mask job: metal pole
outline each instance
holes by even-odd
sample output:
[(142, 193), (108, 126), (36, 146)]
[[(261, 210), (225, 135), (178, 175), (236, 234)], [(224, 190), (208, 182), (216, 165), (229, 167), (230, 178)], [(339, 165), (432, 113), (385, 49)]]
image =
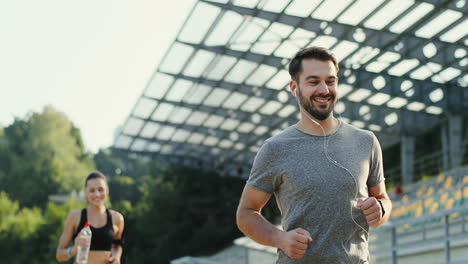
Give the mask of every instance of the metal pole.
[[(426, 240), (426, 221), (423, 221), (422, 224), (422, 239), (425, 240)], [(426, 198), (425, 198), (421, 200), (422, 204), (423, 212), (423, 216), (427, 215), (426, 214), (425, 204)]]
[[(466, 232), (465, 221), (465, 212), (461, 212), (462, 218), (462, 230), (464, 234)], [(461, 206), (464, 206), (465, 204), (464, 191), (463, 193), (464, 187), (462, 186), (460, 187), (461, 195)]]
[(244, 247), (245, 251), (245, 263), (248, 264), (249, 264), (249, 249), (246, 247)]
[(449, 215), (445, 215), (444, 219), (445, 233), (445, 258), (446, 264), (449, 264), (450, 262), (450, 248), (449, 231)]
[(466, 232), (465, 221), (465, 212), (461, 212), (462, 218), (462, 230), (464, 234)]
[(423, 224), (423, 231), (422, 229), (423, 233), (422, 231), (423, 235), (422, 233), (423, 241), (426, 240), (426, 221), (424, 221)]
[(396, 227), (392, 227), (391, 231), (392, 247), (392, 264), (397, 264), (397, 254), (396, 241), (397, 243), (396, 234)]

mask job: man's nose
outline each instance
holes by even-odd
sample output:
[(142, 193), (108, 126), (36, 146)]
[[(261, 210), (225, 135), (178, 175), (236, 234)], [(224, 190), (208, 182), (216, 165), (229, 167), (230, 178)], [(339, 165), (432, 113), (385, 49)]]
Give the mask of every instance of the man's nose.
[(328, 87), (324, 81), (323, 81), (321, 82), (320, 82), (318, 86), (317, 91), (319, 94), (323, 94), (325, 95), (329, 93), (329, 91)]

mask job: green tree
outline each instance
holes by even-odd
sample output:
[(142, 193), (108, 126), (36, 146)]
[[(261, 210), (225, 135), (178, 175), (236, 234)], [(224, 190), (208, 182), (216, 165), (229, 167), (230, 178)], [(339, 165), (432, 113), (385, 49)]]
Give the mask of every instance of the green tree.
[(48, 203), (46, 208), (43, 213), (43, 217), (47, 220), (38, 231), (38, 234), (33, 243), (38, 247), (38, 259), (41, 260), (40, 263), (52, 263), (56, 264), (55, 256), (56, 250), (60, 236), (63, 232), (63, 228), (67, 215), (72, 211), (86, 206), (85, 202), (81, 202), (75, 198), (71, 198), (62, 204), (57, 204), (50, 202)]
[(32, 113), (25, 120), (17, 119), (9, 126), (4, 129), (4, 135), (0, 141), (0, 166), (2, 170), (0, 174), (0, 188), (8, 192), (12, 199), (17, 200), (24, 206), (31, 206), (38, 205), (45, 208), (49, 194), (68, 193), (73, 190), (82, 190), (84, 178), (94, 167), (94, 163), (90, 155), (85, 152), (79, 129), (75, 127), (65, 115), (50, 106), (46, 106), (41, 113)]
[(107, 175), (110, 189), (110, 197), (112, 203), (123, 201), (129, 201), (133, 206), (139, 201), (142, 196), (139, 187), (141, 184), (142, 177), (149, 175), (149, 162), (141, 157), (111, 148), (107, 149), (100, 149), (98, 153), (93, 158), (95, 162), (97, 169)]
[[(125, 262), (134, 263), (167, 263), (172, 259), (186, 255), (198, 256), (212, 254), (232, 243), (234, 239), (242, 235), (237, 228), (235, 221), (236, 208), (245, 182), (241, 179), (232, 177), (222, 177), (213, 172), (207, 172), (188, 168), (171, 166), (167, 167), (156, 167), (152, 173), (151, 177), (143, 177), (141, 184), (142, 200), (138, 203), (131, 216), (126, 218), (127, 238), (127, 243), (131, 247), (126, 247)], [(273, 217), (271, 208), (266, 208), (263, 213), (267, 214), (268, 218)]]
[[(39, 231), (46, 221), (42, 214), (41, 209), (36, 207), (32, 208), (20, 208), (18, 201), (10, 200), (8, 196), (5, 192), (0, 192), (0, 254), (2, 257), (2, 263), (10, 263), (14, 264), (18, 263), (42, 263), (35, 259), (31, 259), (31, 256), (37, 256), (41, 254), (33, 241), (39, 240)], [(21, 252), (21, 254), (12, 254), (12, 252)]]
[(120, 150), (112, 148), (108, 148), (106, 149), (100, 149), (98, 153), (95, 154), (93, 158), (95, 162), (97, 169), (102, 172), (108, 176), (121, 175), (125, 175), (130, 177), (136, 179), (149, 174), (149, 164), (148, 160), (140, 156)]
[(122, 201), (127, 201), (135, 205), (137, 201), (141, 198), (141, 194), (139, 190), (137, 185), (137, 181), (132, 178), (128, 176), (114, 176), (110, 178), (108, 182), (110, 193), (110, 199), (112, 204)]
[[(7, 142), (6, 137), (5, 137), (3, 128), (0, 127), (0, 184), (5, 184), (6, 178), (6, 172), (7, 168), (5, 167), (8, 162), (9, 158), (7, 147)], [(0, 185), (0, 190), (4, 188), (1, 188), (2, 185)]]

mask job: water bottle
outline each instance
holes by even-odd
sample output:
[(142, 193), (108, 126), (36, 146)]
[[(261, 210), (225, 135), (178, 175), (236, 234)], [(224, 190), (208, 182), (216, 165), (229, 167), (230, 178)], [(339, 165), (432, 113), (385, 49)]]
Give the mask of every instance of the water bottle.
[(76, 257), (76, 262), (79, 264), (87, 264), (88, 262), (88, 257), (90, 248), (92, 233), (90, 228), (90, 224), (87, 222), (86, 221), (84, 228), (79, 232), (86, 238), (88, 242), (88, 246), (86, 247), (84, 247), (78, 246), (78, 249)]

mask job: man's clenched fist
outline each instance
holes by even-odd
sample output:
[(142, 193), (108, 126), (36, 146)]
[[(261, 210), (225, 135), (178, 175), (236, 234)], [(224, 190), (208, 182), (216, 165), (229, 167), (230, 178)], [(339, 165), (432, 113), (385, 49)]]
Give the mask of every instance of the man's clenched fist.
[(280, 249), (287, 255), (292, 258), (297, 259), (302, 258), (306, 252), (308, 247), (308, 243), (313, 241), (308, 231), (301, 228), (296, 228), (285, 233), (281, 240), (281, 244)]
[(357, 204), (357, 208), (361, 209), (366, 217), (366, 220), (370, 227), (378, 227), (378, 223), (382, 220), (382, 209), (380, 204), (375, 197), (369, 197), (367, 198), (358, 200)]

